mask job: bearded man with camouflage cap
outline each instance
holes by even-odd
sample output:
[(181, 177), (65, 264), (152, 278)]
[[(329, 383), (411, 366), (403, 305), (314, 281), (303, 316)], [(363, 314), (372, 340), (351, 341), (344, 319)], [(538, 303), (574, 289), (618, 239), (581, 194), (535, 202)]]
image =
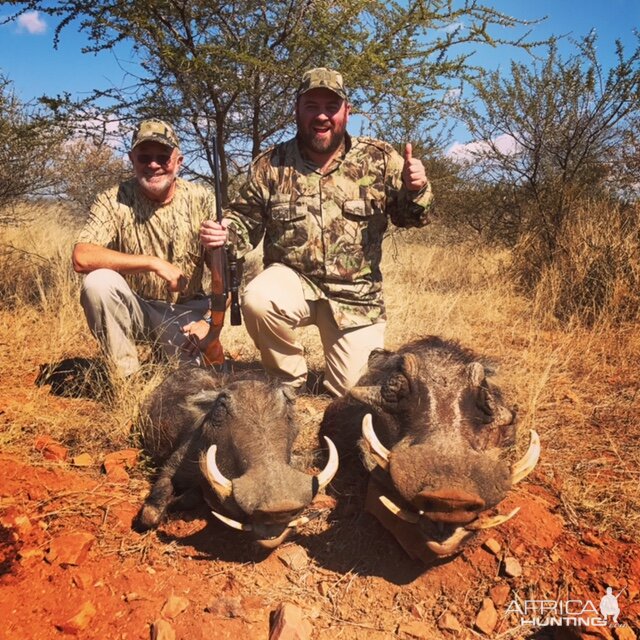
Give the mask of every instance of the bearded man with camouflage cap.
[(225, 214), (222, 225), (210, 220), (203, 223), (200, 234), (204, 247), (220, 247), (229, 239), (236, 244), (239, 257), (257, 245), (264, 236), (264, 270), (247, 285), (242, 297), (242, 309), (246, 327), (260, 352), (266, 370), (297, 389), (306, 382), (307, 368), (301, 344), (295, 339), (295, 328), (313, 324), (318, 327), (325, 355), (324, 387), (333, 395), (342, 395), (357, 381), (372, 350), (383, 347), (386, 320), (380, 268), (383, 235), (390, 221), (401, 228), (427, 225), (432, 194), (422, 161), (413, 157), (410, 143), (405, 146), (404, 158), (387, 143), (365, 137), (351, 137), (346, 131), (350, 108), (341, 73), (319, 67), (304, 74), (296, 96), (297, 137), (273, 147), (254, 160), (247, 180)]
[(179, 178), (178, 173), (183, 162), (178, 139), (171, 125), (157, 118), (141, 121), (133, 135), (129, 157), (133, 165), (134, 177), (98, 195), (74, 247), (72, 258), (74, 270), (85, 275), (81, 292), (81, 302), (90, 329), (120, 374), (126, 378), (140, 368), (136, 343), (147, 342), (159, 346), (166, 356), (197, 364), (201, 364), (202, 356), (217, 340), (219, 329), (214, 329), (207, 321), (209, 301), (203, 290), (204, 254), (198, 236), (201, 223), (215, 211), (215, 194), (206, 187)]

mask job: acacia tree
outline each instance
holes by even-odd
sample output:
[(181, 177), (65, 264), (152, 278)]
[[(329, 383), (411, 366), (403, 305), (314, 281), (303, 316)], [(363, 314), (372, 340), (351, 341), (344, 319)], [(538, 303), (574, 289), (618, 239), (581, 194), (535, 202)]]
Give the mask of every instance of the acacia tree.
[[(550, 44), (545, 62), (530, 66), (512, 62), (510, 77), (504, 77), (498, 72), (488, 73), (473, 81), (475, 104), (471, 102), (460, 105), (458, 111), (474, 139), (482, 142), (470, 150), (471, 161), (467, 166), (465, 206), (457, 212), (486, 235), (512, 244), (526, 236), (535, 242), (540, 268), (554, 259), (560, 235), (577, 204), (585, 199), (602, 196), (617, 198), (622, 197), (621, 185), (632, 185), (637, 173), (634, 157), (638, 150), (634, 122), (640, 109), (640, 46), (627, 57), (618, 42), (616, 63), (606, 72), (597, 57), (596, 38), (593, 34), (576, 43), (575, 53), (566, 58), (560, 56), (556, 43)], [(505, 139), (511, 142), (505, 149)]]
[(12, 206), (26, 196), (47, 195), (55, 186), (57, 179), (52, 163), (53, 151), (60, 143), (63, 137), (63, 133), (52, 120), (46, 118), (31, 105), (23, 103), (15, 94), (10, 80), (5, 76), (0, 75), (0, 224), (15, 223), (18, 214)]
[[(388, 131), (390, 121), (400, 137), (406, 134), (421, 134), (420, 143), (429, 144), (428, 125), (441, 117), (437, 106), (450, 83), (475, 75), (470, 57), (476, 45), (498, 46), (508, 41), (494, 35), (527, 24), (471, 0), (414, 0), (384, 3), (368, 0), (140, 0), (135, 2), (79, 0), (34, 0), (23, 2), (11, 0), (2, 4), (14, 6), (13, 18), (26, 11), (39, 11), (58, 19), (55, 43), (72, 24), (87, 35), (90, 43), (85, 52), (101, 53), (129, 41), (140, 63), (140, 74), (130, 78), (129, 90), (111, 89), (97, 91), (93, 98), (108, 104), (114, 118), (122, 122), (147, 115), (166, 117), (178, 125), (194, 174), (211, 174), (211, 136), (215, 134), (220, 154), (223, 187), (228, 184), (229, 157), (237, 164), (232, 173), (291, 126), (294, 90), (303, 71), (315, 65), (340, 68), (348, 80), (354, 105), (368, 120), (367, 132)], [(49, 102), (65, 115), (84, 105), (71, 105), (67, 99)], [(521, 35), (511, 43), (527, 47)]]

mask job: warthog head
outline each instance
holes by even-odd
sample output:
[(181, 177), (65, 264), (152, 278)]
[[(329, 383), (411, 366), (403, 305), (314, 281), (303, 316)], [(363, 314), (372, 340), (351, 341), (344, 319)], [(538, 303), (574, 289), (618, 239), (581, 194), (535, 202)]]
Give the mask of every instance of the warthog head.
[(306, 520), (302, 515), (317, 493), (331, 481), (338, 468), (338, 454), (332, 442), (325, 438), (329, 452), (327, 464), (319, 474), (311, 475), (293, 466), (292, 447), (298, 431), (294, 418), (292, 400), (284, 387), (262, 378), (225, 378), (196, 368), (173, 373), (154, 391), (146, 407), (145, 445), (157, 461), (165, 461), (155, 485), (141, 512), (139, 521), (142, 528), (156, 527), (173, 496), (173, 488), (185, 489), (200, 486), (216, 517), (233, 528), (250, 532), (261, 546), (272, 548), (281, 543), (292, 529)]
[(291, 456), (292, 447), (297, 431), (291, 416), (291, 402), (284, 388), (268, 385), (263, 382), (246, 380), (231, 383), (224, 390), (210, 394), (204, 392), (193, 398), (196, 403), (208, 409), (202, 426), (207, 430), (214, 430), (223, 437), (209, 447), (201, 461), (201, 469), (222, 507), (230, 516), (223, 515), (214, 507), (213, 514), (224, 523), (236, 529), (250, 532), (261, 546), (271, 548), (279, 545), (293, 528), (308, 521), (301, 514), (314, 498), (332, 479), (338, 469), (338, 454), (330, 438), (325, 438), (329, 453), (328, 460), (323, 470), (317, 475), (310, 475), (292, 466)]
[(430, 337), (405, 346), (396, 353), (377, 351), (370, 358), (368, 372), (349, 395), (365, 405), (360, 444), (367, 469), (375, 471), (389, 491), (378, 498), (395, 516), (418, 526), (428, 548), (438, 556), (450, 555), (477, 530), (499, 525), (515, 515), (517, 509), (506, 515), (488, 515), (488, 511), (502, 500), (513, 485), (525, 477), (535, 467), (540, 451), (538, 435), (532, 431), (529, 451), (516, 463), (511, 460), (515, 439), (515, 412), (504, 404), (499, 390), (488, 381), (485, 366), (456, 344)]

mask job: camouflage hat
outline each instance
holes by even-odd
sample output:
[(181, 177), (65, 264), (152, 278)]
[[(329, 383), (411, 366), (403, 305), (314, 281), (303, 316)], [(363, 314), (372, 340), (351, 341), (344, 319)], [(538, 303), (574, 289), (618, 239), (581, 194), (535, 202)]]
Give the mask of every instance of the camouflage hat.
[(330, 90), (345, 100), (348, 100), (344, 85), (342, 76), (339, 72), (323, 67), (308, 70), (304, 73), (296, 95), (296, 98), (311, 90), (319, 88), (325, 88)]
[(179, 141), (171, 125), (159, 119), (148, 119), (139, 123), (132, 136), (131, 147), (132, 151), (137, 145), (147, 141), (157, 142), (172, 148), (179, 148)]

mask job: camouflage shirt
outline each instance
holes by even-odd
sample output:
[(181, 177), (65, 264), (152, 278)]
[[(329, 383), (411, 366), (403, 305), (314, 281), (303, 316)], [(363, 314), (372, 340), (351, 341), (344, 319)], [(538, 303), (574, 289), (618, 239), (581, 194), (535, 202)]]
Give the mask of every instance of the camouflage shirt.
[(177, 266), (188, 280), (188, 287), (180, 294), (167, 291), (166, 282), (155, 274), (147, 272), (124, 275), (134, 292), (146, 299), (164, 300), (168, 302), (183, 302), (203, 293), (204, 260), (200, 256), (199, 229), (202, 221), (212, 217), (215, 211), (215, 196), (211, 190), (203, 186), (177, 178), (175, 194), (169, 203), (162, 205), (149, 200), (139, 191), (136, 179), (132, 178), (98, 195), (92, 206), (87, 220), (77, 239), (77, 243), (89, 243), (107, 247), (127, 254), (150, 255), (157, 256)]
[(428, 184), (419, 192), (407, 192), (402, 180), (403, 158), (389, 144), (373, 139), (347, 136), (345, 150), (323, 176), (318, 167), (302, 156), (295, 138), (274, 147), (255, 159), (246, 182), (226, 213), (235, 234), (239, 257), (256, 246), (264, 236), (264, 264), (281, 263), (293, 269), (300, 275), (307, 300), (328, 299), (339, 327), (346, 328), (372, 324), (385, 318), (380, 266), (383, 236), (389, 221), (399, 227), (415, 227), (427, 225), (432, 193)]

